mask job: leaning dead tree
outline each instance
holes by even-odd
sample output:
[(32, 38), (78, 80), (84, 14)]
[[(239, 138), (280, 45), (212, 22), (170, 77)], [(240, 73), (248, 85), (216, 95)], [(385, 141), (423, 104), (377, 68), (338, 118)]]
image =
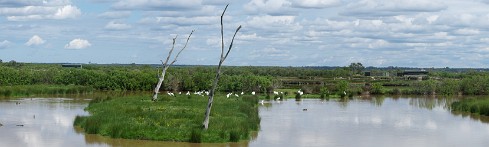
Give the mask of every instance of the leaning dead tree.
[(165, 61), (162, 61), (161, 59), (162, 65), (162, 71), (160, 76), (159, 74), (159, 79), (157, 84), (154, 90), (154, 94), (152, 98), (153, 101), (156, 101), (161, 86), (165, 78), (165, 75), (168, 68), (176, 62), (178, 57), (182, 51), (186, 48), (190, 38), (194, 31), (195, 30), (192, 30), (187, 39), (185, 44), (180, 50), (174, 58), (168, 65), (168, 63), (175, 47), (177, 36), (178, 38), (178, 35), (173, 38), (172, 48), (171, 48)]
[(205, 118), (202, 125), (203, 125), (203, 129), (208, 129), (209, 119), (213, 102), (214, 95), (216, 90), (221, 73), (221, 67), (223, 63), (229, 54), (232, 48), (235, 37), (238, 32), (241, 28), (241, 25), (237, 28), (233, 36), (230, 44), (228, 49), (226, 53), (224, 55), (224, 44), (223, 25), (223, 17), (229, 4), (227, 4), (221, 16), (221, 54), (220, 59), (216, 73), (216, 76), (213, 83), (212, 88), (210, 91), (207, 108), (205, 114)]

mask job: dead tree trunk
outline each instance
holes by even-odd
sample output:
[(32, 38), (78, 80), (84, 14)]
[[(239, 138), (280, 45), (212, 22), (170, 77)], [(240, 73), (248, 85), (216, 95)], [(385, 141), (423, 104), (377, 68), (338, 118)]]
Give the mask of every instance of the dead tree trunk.
[(213, 100), (216, 88), (217, 88), (218, 82), (220, 78), (221, 72), (221, 68), (223, 63), (229, 54), (232, 48), (235, 37), (238, 32), (241, 28), (241, 26), (238, 27), (235, 32), (232, 38), (231, 42), (227, 51), (225, 55), (224, 52), (224, 45), (223, 26), (223, 18), (227, 8), (229, 4), (227, 4), (221, 16), (221, 55), (218, 67), (216, 72), (216, 76), (213, 83), (212, 88), (210, 91), (207, 108), (205, 113), (205, 117), (202, 126), (204, 130), (208, 129), (209, 119), (213, 102)]
[(176, 62), (178, 57), (180, 54), (186, 47), (192, 34), (193, 34), (194, 30), (192, 30), (188, 37), (184, 46), (182, 47), (173, 60), (169, 65), (168, 62), (175, 47), (176, 40), (178, 36), (175, 36), (175, 38), (173, 38), (173, 42), (172, 47), (165, 61), (161, 61), (162, 63), (162, 72), (160, 76), (159, 74), (159, 79), (157, 84), (154, 90), (154, 94), (152, 98), (153, 102), (157, 100), (159, 91), (162, 84), (164, 80), (166, 73), (167, 69)]

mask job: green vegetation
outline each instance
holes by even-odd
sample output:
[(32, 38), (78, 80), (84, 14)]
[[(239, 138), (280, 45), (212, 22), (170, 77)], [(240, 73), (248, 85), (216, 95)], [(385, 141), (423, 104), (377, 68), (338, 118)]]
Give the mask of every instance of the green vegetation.
[(63, 86), (61, 85), (28, 85), (24, 86), (20, 85), (21, 86), (4, 86), (0, 87), (0, 98), (21, 97), (28, 97), (36, 95), (56, 95), (77, 94), (89, 94), (93, 92), (93, 88), (84, 86), (70, 85)]
[(451, 105), (452, 112), (453, 111), (468, 112), (470, 113), (482, 115), (489, 116), (489, 98), (480, 98), (476, 99), (465, 99), (457, 102), (453, 102)]
[[(261, 94), (270, 94), (278, 89), (291, 89), (284, 97), (289, 98), (295, 98), (295, 93), (299, 88), (305, 92), (302, 98), (314, 97), (341, 97), (345, 92), (347, 96), (366, 94), (380, 95), (384, 94), (397, 95), (489, 95), (489, 72), (482, 70), (476, 71), (468, 69), (430, 69), (428, 75), (419, 80), (412, 80), (408, 78), (397, 76), (397, 73), (402, 72), (401, 68), (392, 68), (378, 69), (370, 67), (365, 68), (359, 63), (355, 63), (347, 67), (322, 68), (318, 67), (258, 67), (244, 66), (240, 67), (228, 66), (222, 69), (223, 74), (216, 91), (223, 92), (233, 92), (237, 93), (254, 91)], [(49, 85), (63, 86), (72, 85), (90, 87), (94, 90), (113, 91), (152, 91), (156, 83), (160, 69), (159, 65), (101, 65), (93, 64), (83, 65), (83, 69), (75, 68), (64, 68), (59, 64), (33, 64), (12, 61), (0, 64), (0, 88), (4, 86)], [(176, 66), (169, 70), (161, 89), (163, 91), (192, 91), (208, 90), (212, 87), (213, 74), (216, 70), (217, 66)], [(370, 74), (379, 76), (361, 76), (362, 70), (369, 70)], [(7, 91), (2, 95), (9, 95)], [(271, 94), (270, 99), (275, 98)]]
[(138, 97), (106, 98), (98, 98), (93, 100), (86, 109), (90, 114), (90, 116), (77, 116), (75, 120), (74, 125), (82, 127), (86, 133), (95, 134), (99, 134), (116, 138), (155, 140), (193, 142), (234, 142), (249, 139), (251, 131), (257, 131), (259, 128), (260, 119), (258, 115), (258, 98), (255, 96), (243, 96), (239, 98), (228, 98), (219, 95), (215, 97), (214, 108), (211, 114), (211, 119), (208, 130), (202, 130), (201, 126), (202, 118), (206, 108), (207, 100), (205, 97), (194, 95), (189, 97), (184, 95), (179, 95), (172, 97), (166, 95), (159, 98), (160, 101), (153, 102), (146, 98)]

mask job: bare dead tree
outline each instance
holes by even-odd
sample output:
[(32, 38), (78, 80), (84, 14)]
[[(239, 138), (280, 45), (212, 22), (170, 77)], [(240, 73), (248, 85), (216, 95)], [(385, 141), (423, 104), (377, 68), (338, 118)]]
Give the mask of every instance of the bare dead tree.
[(233, 36), (230, 44), (228, 49), (226, 53), (224, 55), (224, 44), (223, 25), (223, 18), (229, 4), (227, 4), (221, 16), (221, 55), (218, 67), (216, 72), (216, 76), (213, 83), (212, 88), (210, 91), (207, 108), (205, 114), (205, 118), (202, 125), (204, 130), (208, 129), (209, 119), (213, 102), (214, 95), (216, 90), (221, 73), (221, 67), (223, 63), (229, 54), (232, 48), (235, 37), (238, 32), (241, 28), (241, 25), (237, 28)]
[(192, 30), (187, 39), (185, 44), (180, 50), (174, 58), (170, 64), (168, 64), (169, 61), (173, 51), (175, 47), (177, 36), (178, 38), (178, 35), (173, 38), (173, 41), (171, 50), (170, 50), (166, 59), (164, 62), (161, 59), (162, 65), (162, 71), (160, 76), (159, 74), (159, 79), (157, 84), (154, 90), (154, 94), (152, 98), (153, 101), (156, 101), (161, 86), (165, 78), (165, 75), (168, 68), (176, 62), (178, 57), (185, 48), (186, 48), (190, 38), (194, 31), (195, 30)]

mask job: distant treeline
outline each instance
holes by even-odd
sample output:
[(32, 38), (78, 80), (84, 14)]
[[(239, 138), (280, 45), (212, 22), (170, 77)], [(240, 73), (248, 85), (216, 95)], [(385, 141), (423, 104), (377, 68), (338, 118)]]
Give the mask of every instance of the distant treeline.
[[(99, 90), (131, 90), (152, 91), (157, 81), (157, 76), (160, 69), (148, 66), (96, 66), (84, 65), (83, 68), (64, 68), (60, 65), (46, 64), (18, 64), (14, 66), (0, 65), (0, 86), (31, 85), (76, 85), (89, 86)], [(163, 90), (184, 91), (189, 91), (208, 90), (211, 84), (215, 72), (213, 67), (179, 67), (175, 68), (170, 68), (164, 81)], [(238, 73), (236, 72), (232, 74), (228, 74), (222, 77), (220, 89), (226, 91), (239, 91), (264, 90), (272, 84), (273, 78), (270, 76), (263, 76), (252, 74)]]
[[(405, 80), (401, 77), (392, 76), (403, 71), (399, 69), (369, 70), (373, 72), (389, 72), (391, 76), (385, 77), (381, 80), (363, 76), (361, 72), (353, 74), (349, 67), (340, 67), (333, 69), (328, 69), (301, 67), (282, 67), (228, 66), (223, 68), (223, 74), (221, 78), (218, 90), (224, 92), (248, 92), (253, 91), (270, 93), (277, 88), (300, 88), (306, 93), (340, 94), (345, 92), (359, 94), (366, 92), (373, 94), (425, 94), (454, 95), (458, 94), (473, 95), (489, 95), (489, 73), (484, 71), (470, 70), (459, 72), (447, 71), (446, 69), (430, 70), (428, 77), (421, 81)], [(91, 64), (83, 65), (83, 68), (64, 68), (59, 64), (33, 64), (12, 62), (0, 63), (0, 86), (33, 85), (71, 85), (88, 86), (98, 90), (113, 90), (152, 91), (155, 85), (161, 68), (148, 65), (97, 65)], [(211, 86), (217, 66), (176, 66), (169, 68), (161, 90), (172, 91), (193, 91), (208, 90)], [(306, 84), (287, 87), (281, 83), (290, 79), (308, 81), (317, 81), (322, 84)]]

